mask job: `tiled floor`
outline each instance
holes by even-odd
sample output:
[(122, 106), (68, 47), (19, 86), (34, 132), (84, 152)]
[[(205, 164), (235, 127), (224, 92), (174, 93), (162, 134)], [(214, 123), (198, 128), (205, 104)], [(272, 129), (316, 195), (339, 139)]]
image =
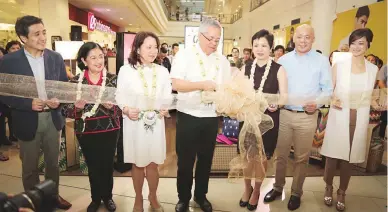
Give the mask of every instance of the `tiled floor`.
[[(352, 212), (380, 212), (387, 211), (387, 176), (357, 176), (352, 178), (346, 195), (347, 211)], [(247, 211), (246, 209), (242, 209), (237, 205), (243, 191), (243, 185), (242, 181), (230, 182), (226, 179), (210, 179), (208, 198), (213, 204), (215, 211), (228, 211), (232, 212)], [(88, 177), (62, 176), (60, 180), (60, 194), (74, 205), (69, 211), (85, 211), (90, 201), (90, 189)], [(301, 207), (296, 211), (305, 212), (318, 212), (335, 211), (335, 208), (329, 208), (324, 205), (322, 199), (325, 185), (321, 177), (308, 177), (304, 184), (304, 193)], [(16, 153), (12, 154), (10, 161), (0, 163), (0, 191), (15, 194), (23, 191), (21, 180), (21, 163)], [(129, 177), (116, 177), (114, 183), (114, 199), (117, 205), (117, 211), (127, 212), (131, 212), (134, 204), (134, 192), (132, 182)], [(257, 211), (264, 212), (271, 211), (278, 212), (287, 211), (287, 204), (290, 194), (291, 178), (287, 178), (286, 188), (282, 198), (270, 204), (264, 204), (262, 200), (265, 194), (272, 188), (273, 178), (267, 178), (263, 183), (259, 206)], [(176, 178), (161, 178), (158, 191), (159, 199), (163, 206), (166, 212), (173, 212), (177, 201), (176, 182)], [(148, 192), (147, 185), (145, 183), (143, 195), (146, 199)], [(335, 187), (338, 189), (339, 179), (337, 176), (334, 181)], [(149, 204), (147, 200), (143, 200), (146, 212)], [(199, 208), (191, 207), (189, 211), (201, 211)], [(106, 211), (102, 206), (100, 211)]]

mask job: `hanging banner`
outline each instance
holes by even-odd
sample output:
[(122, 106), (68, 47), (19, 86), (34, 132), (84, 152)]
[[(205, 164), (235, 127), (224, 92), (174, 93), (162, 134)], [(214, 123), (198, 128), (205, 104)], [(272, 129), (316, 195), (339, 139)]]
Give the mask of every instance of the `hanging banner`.
[(331, 51), (337, 50), (344, 51), (349, 48), (349, 37), (352, 32), (357, 29), (363, 28), (367, 28), (371, 29), (374, 35), (371, 47), (366, 54), (373, 54), (377, 56), (385, 62), (383, 63), (387, 63), (387, 1), (383, 1), (343, 12), (337, 14), (337, 18), (333, 24), (333, 29), (331, 47)]

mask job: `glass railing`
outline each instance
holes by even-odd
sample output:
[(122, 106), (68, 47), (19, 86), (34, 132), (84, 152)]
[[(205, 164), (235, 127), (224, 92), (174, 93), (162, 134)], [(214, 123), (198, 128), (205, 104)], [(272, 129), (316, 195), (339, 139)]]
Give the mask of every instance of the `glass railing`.
[(251, 0), (250, 7), (250, 11), (252, 11), (261, 6), (271, 0)]
[(186, 14), (185, 11), (179, 11), (178, 14), (174, 13), (171, 12), (171, 8), (170, 7), (166, 5), (165, 1), (161, 0), (160, 0), (163, 10), (166, 16), (169, 21), (188, 21), (197, 22), (201, 21), (203, 17), (210, 17), (216, 19), (222, 24), (232, 24), (236, 22), (238, 20), (242, 18), (243, 9), (239, 8), (235, 13), (231, 14), (199, 14), (201, 13)]
[(237, 21), (242, 18), (242, 14), (243, 12), (241, 8), (238, 11), (233, 14), (208, 14), (204, 15), (204, 17), (208, 17), (216, 19), (222, 24), (232, 24), (236, 22)]
[(242, 15), (243, 11), (241, 7), (238, 11), (232, 14), (219, 14), (216, 16), (218, 21), (223, 24), (232, 24), (236, 22), (237, 21), (242, 18)]

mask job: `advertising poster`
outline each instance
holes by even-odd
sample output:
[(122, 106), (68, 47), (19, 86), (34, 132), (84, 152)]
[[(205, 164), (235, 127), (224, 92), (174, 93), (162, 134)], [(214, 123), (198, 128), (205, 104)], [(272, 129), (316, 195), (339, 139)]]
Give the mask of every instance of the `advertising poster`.
[(383, 1), (343, 12), (337, 14), (337, 19), (333, 23), (333, 29), (331, 47), (331, 51), (344, 49), (349, 48), (348, 40), (350, 35), (355, 29), (364, 28), (370, 28), (374, 35), (372, 43), (370, 48), (366, 54), (373, 54), (377, 56), (387, 63), (387, 1)]
[(136, 35), (137, 34), (129, 34), (125, 33), (124, 36), (124, 52), (123, 57), (124, 57), (123, 59), (124, 65), (127, 64), (128, 64), (128, 58), (129, 58), (132, 47), (133, 42)]

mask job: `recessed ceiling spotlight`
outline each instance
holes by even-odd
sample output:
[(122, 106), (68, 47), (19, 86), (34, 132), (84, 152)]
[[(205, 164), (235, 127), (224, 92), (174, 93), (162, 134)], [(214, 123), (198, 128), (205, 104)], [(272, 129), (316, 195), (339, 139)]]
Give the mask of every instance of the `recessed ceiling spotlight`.
[(110, 9), (106, 9), (106, 11), (112, 11)]
[(120, 20), (123, 20), (123, 18), (120, 18)]

